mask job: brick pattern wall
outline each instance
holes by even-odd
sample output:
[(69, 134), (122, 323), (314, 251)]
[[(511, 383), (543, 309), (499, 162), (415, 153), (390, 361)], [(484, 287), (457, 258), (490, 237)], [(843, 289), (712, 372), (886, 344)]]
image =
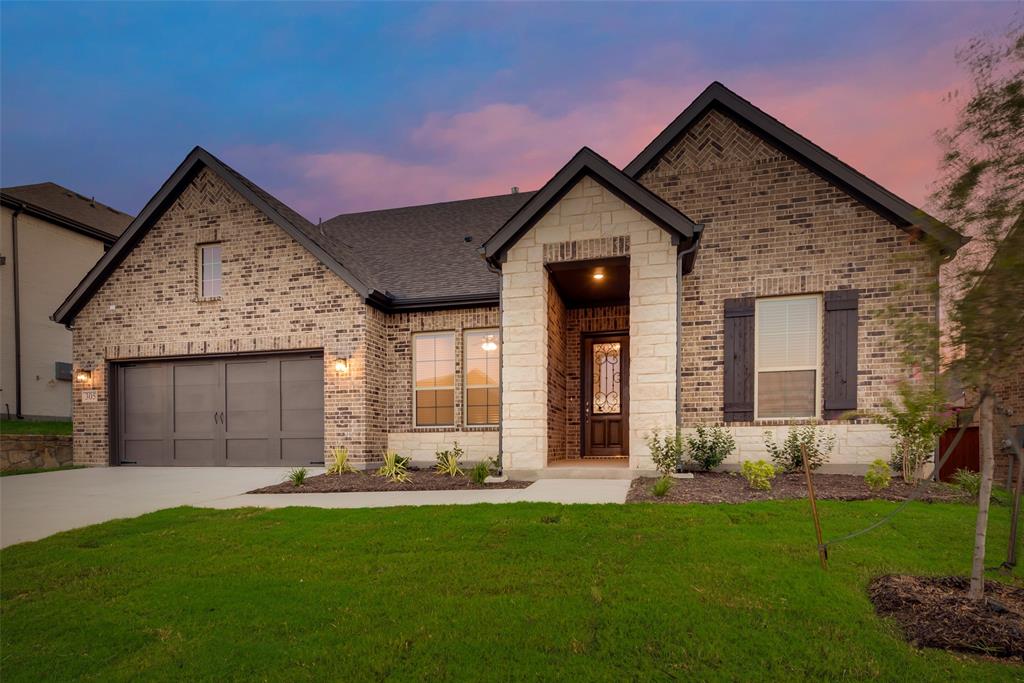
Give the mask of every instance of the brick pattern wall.
[(629, 331), (629, 309), (628, 305), (580, 308), (569, 310), (567, 319), (566, 344), (567, 369), (565, 386), (566, 396), (566, 458), (578, 458), (580, 454), (581, 427), (580, 423), (581, 405), (580, 405), (582, 373), (581, 341), (584, 333)]
[(708, 224), (694, 272), (683, 280), (681, 367), (682, 426), (721, 422), (723, 402), (723, 307), (726, 298), (812, 293), (845, 288), (860, 289), (858, 402), (861, 409), (877, 409), (891, 393), (891, 383), (902, 375), (888, 307), (894, 307), (897, 315), (935, 317), (935, 304), (928, 286), (936, 277), (925, 246), (911, 242), (907, 234), (842, 190), (818, 176), (721, 113), (711, 111), (691, 128), (639, 181), (694, 220)]
[(567, 308), (549, 276), (547, 280), (548, 324), (548, 366), (547, 370), (548, 408), (547, 412), (548, 428), (548, 460), (560, 460), (566, 458), (567, 398), (566, 392), (569, 357), (567, 353)]
[[(109, 361), (179, 355), (310, 349), (324, 349), (325, 448), (346, 444), (355, 463), (379, 458), (384, 442), (379, 400), (368, 394), (366, 378), (382, 372), (378, 341), (368, 346), (366, 338), (378, 336), (379, 321), (351, 288), (214, 174), (203, 170), (77, 315), (73, 337), (74, 366), (93, 369), (88, 383), (75, 382), (73, 407), (75, 463), (104, 464), (108, 462), (108, 397)], [(197, 244), (216, 241), (222, 244), (223, 297), (201, 301), (198, 287)], [(351, 357), (351, 373), (342, 377), (332, 368), (337, 357)], [(97, 403), (82, 403), (82, 390), (97, 390)]]

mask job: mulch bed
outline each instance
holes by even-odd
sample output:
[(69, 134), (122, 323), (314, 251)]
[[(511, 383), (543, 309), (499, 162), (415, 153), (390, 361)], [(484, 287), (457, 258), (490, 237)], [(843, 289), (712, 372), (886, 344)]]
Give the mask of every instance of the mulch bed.
[[(693, 479), (674, 479), (672, 487), (664, 497), (655, 497), (651, 491), (655, 479), (637, 479), (633, 481), (626, 502), (699, 503), (741, 503), (757, 501), (807, 498), (806, 480), (803, 473), (790, 473), (777, 476), (770, 491), (759, 491), (750, 489), (745, 479), (737, 473), (696, 472)], [(890, 487), (879, 492), (872, 492), (860, 476), (837, 474), (814, 474), (815, 498), (829, 500), (860, 500), (877, 499), (901, 501), (912, 495), (914, 487), (894, 478)], [(970, 499), (959, 489), (948, 485), (931, 482), (919, 482), (926, 489), (918, 499), (927, 502), (965, 502)]]
[(1024, 661), (1024, 589), (992, 581), (985, 581), (985, 600), (976, 602), (967, 598), (969, 580), (964, 577), (922, 577), (899, 575), (886, 575), (873, 580), (867, 591), (879, 615), (893, 617), (900, 626), (908, 641), (918, 647), (938, 648)]
[(428, 470), (409, 470), (409, 482), (396, 483), (370, 472), (347, 473), (338, 475), (320, 475), (308, 477), (302, 485), (297, 487), (288, 481), (254, 490), (248, 493), (278, 493), (283, 494), (308, 493), (397, 491), (452, 490), (519, 489), (529, 486), (532, 482), (512, 480), (498, 483), (479, 485), (470, 480), (467, 476), (452, 477), (437, 474)]

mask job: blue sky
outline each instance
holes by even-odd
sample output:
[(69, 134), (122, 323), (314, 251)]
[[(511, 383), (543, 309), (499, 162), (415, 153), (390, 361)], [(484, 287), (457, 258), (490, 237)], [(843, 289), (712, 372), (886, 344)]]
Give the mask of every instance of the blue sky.
[(3, 186), (52, 180), (129, 212), (138, 211), (194, 145), (200, 144), (311, 218), (356, 210), (490, 194), (539, 185), (585, 143), (621, 166), (713, 79), (720, 81), (912, 201), (922, 201), (935, 168), (934, 129), (951, 120), (953, 108), (941, 99), (964, 79), (952, 60), (955, 47), (974, 35), (1001, 30), (1020, 9), (1020, 4), (827, 3), (683, 4), (375, 4), (3, 3), (0, 8), (0, 178)]

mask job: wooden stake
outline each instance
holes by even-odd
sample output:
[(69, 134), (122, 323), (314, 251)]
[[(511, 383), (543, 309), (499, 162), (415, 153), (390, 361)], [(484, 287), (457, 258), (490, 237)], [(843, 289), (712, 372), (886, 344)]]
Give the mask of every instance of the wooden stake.
[(801, 444), (802, 461), (804, 468), (810, 504), (815, 527), (819, 557), (822, 569), (827, 570), (827, 554), (826, 549), (823, 543), (820, 521), (816, 505), (815, 493), (805, 444)]

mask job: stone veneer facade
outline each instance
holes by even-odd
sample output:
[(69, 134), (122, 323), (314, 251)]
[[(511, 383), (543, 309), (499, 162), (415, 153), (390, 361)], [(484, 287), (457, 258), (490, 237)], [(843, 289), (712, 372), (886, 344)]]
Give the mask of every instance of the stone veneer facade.
[(676, 296), (676, 249), (667, 233), (590, 177), (584, 177), (508, 250), (502, 269), (503, 334), (502, 441), (506, 466), (512, 470), (529, 471), (545, 467), (553, 452), (550, 447), (550, 406), (560, 404), (549, 395), (555, 383), (549, 377), (552, 359), (558, 360), (549, 344), (553, 326), (558, 322), (557, 306), (549, 306), (549, 297), (556, 296), (545, 267), (549, 263), (628, 255), (630, 264), (629, 303), (630, 366), (629, 387), (630, 398), (628, 436), (631, 468), (648, 469), (651, 465), (643, 436), (654, 427), (669, 428), (675, 423), (675, 360), (678, 347)]

